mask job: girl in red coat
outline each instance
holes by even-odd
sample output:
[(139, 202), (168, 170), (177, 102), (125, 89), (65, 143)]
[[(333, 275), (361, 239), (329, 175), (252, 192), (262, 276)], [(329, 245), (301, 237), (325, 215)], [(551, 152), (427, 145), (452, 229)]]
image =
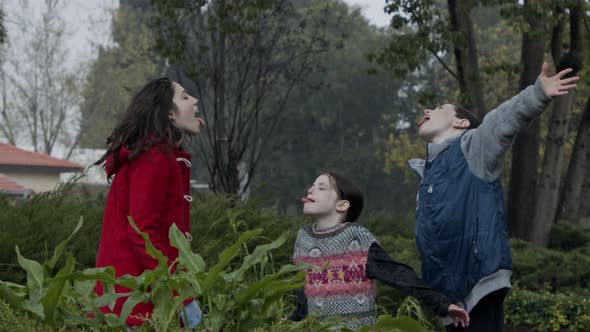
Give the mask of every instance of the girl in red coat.
[[(96, 262), (97, 267), (114, 266), (117, 277), (127, 274), (136, 276), (156, 266), (158, 262), (146, 253), (144, 240), (137, 234), (128, 221), (128, 216), (132, 217), (140, 230), (148, 234), (152, 243), (172, 262), (178, 257), (178, 250), (170, 245), (168, 232), (173, 223), (191, 240), (189, 227), (189, 204), (191, 200), (189, 185), (190, 178), (191, 156), (180, 148), (180, 144), (185, 136), (199, 134), (205, 123), (198, 116), (197, 99), (187, 94), (181, 85), (165, 77), (147, 83), (133, 98), (123, 119), (107, 139), (105, 155), (95, 164), (103, 164), (111, 185), (107, 198), (99, 247)], [(142, 325), (149, 317), (153, 309), (151, 303), (139, 303), (133, 309), (126, 322), (130, 326)], [(188, 317), (181, 316), (186, 326), (194, 327), (200, 320), (200, 311), (195, 301), (186, 306)], [(113, 312), (119, 315), (126, 298), (118, 298), (112, 312), (107, 306), (100, 309), (106, 313)], [(102, 284), (98, 283), (95, 290), (99, 296), (103, 294)], [(127, 288), (116, 286), (117, 293), (129, 292)]]

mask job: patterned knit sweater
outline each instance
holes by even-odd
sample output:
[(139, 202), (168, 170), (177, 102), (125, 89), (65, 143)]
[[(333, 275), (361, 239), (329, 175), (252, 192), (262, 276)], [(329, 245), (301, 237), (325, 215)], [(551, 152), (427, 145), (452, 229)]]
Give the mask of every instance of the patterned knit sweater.
[[(308, 315), (316, 315), (320, 318), (333, 316), (348, 317), (348, 327), (355, 328), (363, 325), (374, 324), (376, 320), (375, 299), (375, 282), (368, 278), (365, 270), (369, 249), (376, 240), (371, 233), (362, 226), (357, 224), (344, 223), (322, 231), (314, 230), (313, 225), (304, 225), (298, 233), (295, 245), (294, 258), (295, 263), (303, 262), (317, 266), (318, 269), (309, 270), (306, 276), (306, 283), (304, 291), (307, 302)], [(321, 269), (326, 264), (327, 268)]]

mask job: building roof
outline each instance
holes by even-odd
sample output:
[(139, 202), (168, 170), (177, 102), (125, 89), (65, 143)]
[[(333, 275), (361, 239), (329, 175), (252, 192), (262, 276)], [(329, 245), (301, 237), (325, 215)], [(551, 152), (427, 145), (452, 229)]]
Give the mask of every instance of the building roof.
[(24, 195), (29, 194), (33, 191), (32, 190), (20, 185), (13, 180), (9, 178), (3, 174), (0, 173), (0, 192), (5, 192), (11, 194), (15, 194)]
[(11, 166), (32, 167), (53, 168), (58, 169), (61, 171), (73, 171), (82, 170), (83, 168), (80, 164), (65, 160), (58, 159), (45, 154), (24, 150), (9, 144), (0, 143), (0, 166)]

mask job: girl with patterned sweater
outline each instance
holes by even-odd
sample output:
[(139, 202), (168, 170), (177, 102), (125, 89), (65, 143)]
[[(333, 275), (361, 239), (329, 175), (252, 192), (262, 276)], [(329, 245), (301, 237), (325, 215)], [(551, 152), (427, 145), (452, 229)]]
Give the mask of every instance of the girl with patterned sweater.
[[(289, 316), (290, 320), (298, 321), (309, 315), (314, 315), (321, 319), (326, 317), (339, 316), (347, 319), (346, 326), (353, 329), (366, 325), (376, 324), (375, 296), (375, 280), (382, 282), (420, 300), (440, 316), (453, 318), (455, 325), (467, 326), (469, 322), (469, 315), (465, 310), (452, 303), (446, 297), (427, 286), (409, 266), (394, 261), (383, 249), (371, 233), (362, 226), (353, 223), (359, 216), (363, 208), (363, 195), (350, 181), (336, 174), (327, 173), (319, 176), (309, 189), (306, 197), (302, 199), (304, 214), (311, 217), (315, 223), (306, 225), (299, 230), (295, 244), (294, 263), (304, 262), (319, 267), (307, 273), (305, 286), (298, 292), (296, 310)], [(319, 268), (326, 264), (327, 268), (323, 269)]]

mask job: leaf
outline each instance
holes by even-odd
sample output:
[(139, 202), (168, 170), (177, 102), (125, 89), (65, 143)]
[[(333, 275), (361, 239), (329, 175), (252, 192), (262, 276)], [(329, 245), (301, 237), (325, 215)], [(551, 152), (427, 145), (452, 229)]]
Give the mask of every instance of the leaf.
[(241, 249), (242, 245), (251, 239), (257, 237), (262, 233), (262, 229), (256, 229), (244, 233), (235, 244), (223, 250), (219, 257), (218, 263), (213, 266), (209, 271), (205, 280), (202, 285), (203, 289), (207, 291), (211, 289), (216, 281), (219, 281), (219, 274), (239, 253)]
[(58, 308), (59, 316), (63, 317), (64, 322), (65, 321), (69, 323), (66, 325), (75, 325), (90, 326), (98, 330), (103, 326), (102, 321), (97, 319), (90, 318), (84, 315), (80, 315), (80, 313), (76, 311), (70, 311), (60, 307)]
[(132, 292), (123, 305), (120, 316), (121, 321), (126, 321), (127, 318), (131, 312), (134, 306), (139, 303), (148, 301), (150, 296), (146, 293), (137, 290)]
[(45, 316), (45, 320), (51, 324), (49, 325), (55, 326), (56, 320), (56, 309), (59, 305), (60, 300), (64, 294), (64, 291), (66, 283), (69, 279), (74, 269), (76, 261), (73, 256), (69, 255), (63, 268), (57, 273), (55, 277), (47, 279), (47, 289), (40, 301), (44, 308)]
[(151, 242), (148, 234), (140, 230), (135, 223), (132, 217), (128, 215), (128, 220), (132, 227), (145, 241), (145, 245), (146, 253), (158, 261), (160, 267), (167, 267), (168, 258), (162, 254), (162, 252), (157, 249)]
[(246, 271), (254, 265), (262, 261), (268, 252), (279, 247), (285, 243), (287, 238), (287, 233), (283, 233), (278, 239), (268, 244), (262, 245), (257, 246), (252, 254), (249, 255), (244, 258), (244, 261), (240, 268), (229, 275), (232, 280), (241, 280), (244, 273)]
[[(246, 292), (241, 295), (237, 297), (237, 302), (240, 307), (247, 301), (253, 298), (255, 294), (263, 290), (273, 281), (281, 277), (286, 274), (294, 272), (304, 271), (299, 275), (303, 281), (303, 276), (308, 265), (283, 265), (279, 271), (271, 275), (267, 275), (261, 280), (253, 284), (248, 287)], [(304, 284), (297, 283), (298, 287), (302, 287)]]
[(151, 271), (144, 271), (141, 275), (137, 276), (128, 275), (128, 274), (121, 276), (117, 279), (116, 280), (116, 284), (125, 287), (132, 289), (136, 289), (142, 285), (146, 284), (146, 276), (149, 272), (153, 272)]
[(18, 246), (16, 246), (17, 259), (20, 265), (27, 273), (27, 285), (29, 289), (29, 292), (43, 287), (44, 277), (44, 273), (42, 265), (36, 261), (27, 259), (23, 257), (20, 253)]
[(22, 309), (23, 308), (38, 316), (40, 319), (44, 320), (45, 318), (44, 309), (41, 303), (29, 300), (25, 300), (22, 305)]
[(95, 306), (99, 308), (101, 307), (108, 306), (112, 311), (113, 309), (117, 299), (121, 297), (123, 297), (128, 295), (131, 293), (116, 293), (112, 292), (114, 293), (106, 293), (99, 297), (95, 300)]
[(54, 268), (57, 262), (63, 253), (67, 244), (78, 231), (79, 231), (83, 224), (83, 216), (81, 216), (75, 228), (68, 238), (64, 240), (55, 248), (53, 256), (50, 260), (44, 263), (44, 267), (45, 266), (50, 270)]
[(201, 272), (205, 270), (206, 266), (204, 261), (201, 256), (192, 252), (191, 249), (190, 243), (183, 233), (178, 229), (175, 223), (170, 228), (169, 232), (169, 236), (171, 245), (177, 248), (179, 252), (179, 260), (180, 264), (184, 265), (190, 272)]
[(162, 323), (168, 320), (170, 316), (175, 316), (176, 312), (180, 309), (180, 301), (175, 301), (172, 295), (172, 292), (167, 288), (165, 283), (161, 282), (156, 282), (158, 283), (153, 284), (149, 294), (150, 301), (154, 306), (152, 314), (154, 321)]
[(124, 320), (123, 316), (120, 317), (115, 314), (109, 313), (104, 315), (104, 322), (108, 325), (106, 326), (113, 327), (125, 328), (127, 327), (125, 321), (126, 317)]
[(21, 307), (22, 303), (26, 298), (27, 292), (25, 286), (20, 285), (8, 282), (0, 281), (0, 298), (2, 299), (10, 305), (14, 307)]
[(262, 309), (263, 312), (266, 312), (272, 304), (273, 304), (277, 301), (284, 295), (291, 292), (304, 286), (305, 282), (303, 281), (298, 283), (289, 281), (290, 282), (280, 282), (274, 283), (269, 287), (266, 288), (264, 294), (264, 303)]
[(82, 271), (74, 271), (72, 274), (72, 279), (76, 281), (81, 281), (100, 280), (103, 284), (108, 283), (114, 283), (116, 279), (115, 278), (115, 269), (111, 266), (106, 267), (94, 268), (89, 268)]

